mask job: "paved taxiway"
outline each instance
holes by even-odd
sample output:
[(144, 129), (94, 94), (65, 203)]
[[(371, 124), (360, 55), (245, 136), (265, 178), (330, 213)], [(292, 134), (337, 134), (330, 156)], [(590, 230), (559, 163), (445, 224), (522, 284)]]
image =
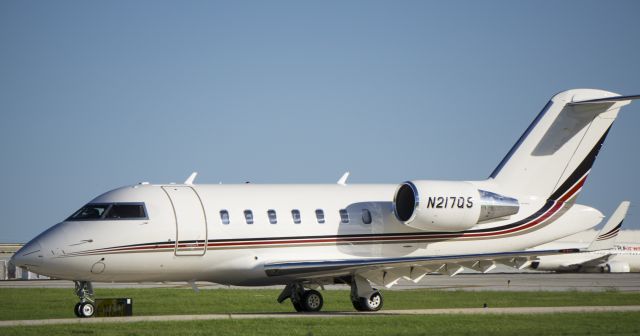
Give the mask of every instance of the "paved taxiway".
[[(442, 290), (498, 291), (565, 291), (569, 290), (586, 291), (604, 291), (608, 290), (627, 291), (640, 291), (640, 273), (594, 274), (518, 273), (494, 273), (492, 274), (461, 274), (454, 277), (443, 275), (429, 275), (418, 284), (402, 281), (390, 290), (402, 290), (422, 288), (430, 288)], [(331, 318), (375, 315), (380, 316), (452, 314), (539, 314), (573, 312), (604, 312), (640, 311), (640, 305), (634, 306), (592, 306), (570, 307), (523, 307), (501, 308), (469, 308), (402, 310), (384, 310), (373, 313), (341, 312), (325, 312), (310, 314), (285, 313), (245, 314), (213, 314), (191, 315), (145, 316), (99, 318), (83, 319), (76, 318), (60, 319), (34, 320), (0, 321), (0, 326), (102, 323), (125, 323), (151, 321), (169, 321), (276, 318)], [(31, 280), (27, 281), (0, 281), (0, 288), (73, 288), (72, 281), (54, 280)], [(190, 285), (184, 283), (173, 282), (169, 283), (94, 283), (95, 288), (157, 288), (166, 287), (191, 289)], [(249, 288), (241, 287), (225, 286), (203, 282), (197, 282), (198, 288), (202, 289), (233, 288)], [(326, 286), (328, 290), (347, 289), (345, 285)], [(261, 288), (280, 288), (283, 286), (274, 286)]]
[(311, 318), (315, 319), (322, 318), (356, 317), (371, 316), (428, 315), (457, 314), (540, 314), (563, 313), (594, 312), (640, 312), (640, 306), (580, 306), (578, 307), (521, 307), (499, 308), (465, 308), (443, 309), (397, 310), (385, 310), (377, 312), (362, 313), (354, 312), (330, 312), (308, 313), (275, 313), (253, 314), (218, 314), (184, 315), (146, 316), (118, 317), (88, 318), (90, 319), (77, 318), (32, 320), (0, 321), (0, 327), (66, 324), (118, 323), (169, 321), (219, 320), (238, 319), (260, 319)]
[[(441, 290), (499, 291), (565, 291), (569, 290), (586, 291), (604, 291), (608, 290), (627, 291), (640, 291), (640, 273), (607, 273), (603, 274), (595, 273), (578, 274), (564, 273), (503, 273), (477, 274), (469, 273), (450, 277), (446, 275), (428, 275), (418, 284), (403, 280), (389, 290), (402, 290), (422, 288), (429, 288)], [(0, 288), (21, 288), (25, 287), (48, 288), (73, 288), (73, 283), (69, 281), (57, 280), (31, 280), (27, 281), (0, 281)], [(192, 288), (187, 283), (170, 282), (168, 283), (94, 283), (94, 288), (156, 288), (163, 287)], [(257, 288), (255, 287), (242, 287), (226, 286), (203, 282), (197, 282), (198, 289), (235, 288)], [(326, 289), (347, 289), (346, 285), (336, 285), (334, 286), (326, 286)], [(259, 287), (260, 288), (283, 288), (281, 286)]]

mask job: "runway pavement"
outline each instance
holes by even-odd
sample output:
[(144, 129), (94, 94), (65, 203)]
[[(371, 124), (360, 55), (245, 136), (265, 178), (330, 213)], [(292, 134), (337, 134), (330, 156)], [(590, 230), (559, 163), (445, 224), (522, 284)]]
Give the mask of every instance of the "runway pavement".
[[(640, 273), (592, 274), (518, 273), (495, 273), (491, 274), (461, 274), (454, 277), (443, 275), (430, 275), (418, 284), (402, 281), (390, 290), (404, 290), (422, 288), (431, 288), (441, 290), (496, 291), (604, 291), (608, 290), (625, 291), (640, 291)], [(368, 316), (424, 315), (447, 314), (538, 314), (584, 312), (620, 312), (627, 311), (640, 312), (640, 305), (633, 306), (593, 306), (571, 307), (526, 307), (504, 308), (469, 308), (402, 310), (385, 310), (373, 313), (341, 312), (325, 312), (309, 314), (289, 313), (241, 314), (217, 314), (121, 317), (81, 319), (77, 318), (37, 320), (0, 321), (0, 326), (13, 326), (67, 324), (108, 323), (126, 323), (152, 321), (171, 321), (239, 319), (288, 318), (330, 318)], [(14, 281), (0, 281), (0, 288), (73, 288), (73, 282), (60, 280), (18, 280)], [(101, 288), (159, 288), (163, 287), (191, 289), (190, 285), (177, 282), (165, 283), (94, 283), (94, 287)], [(197, 282), (199, 289), (244, 288), (248, 287), (233, 287), (203, 282)], [(347, 289), (345, 285), (326, 286), (326, 290)], [(282, 286), (250, 287), (251, 288), (281, 288)]]
[(0, 321), (0, 327), (48, 325), (63, 324), (122, 323), (168, 321), (222, 320), (241, 319), (277, 319), (300, 318), (311, 318), (315, 319), (322, 318), (381, 316), (420, 315), (465, 314), (542, 314), (565, 313), (606, 312), (640, 312), (640, 306), (575, 306), (573, 307), (521, 307), (499, 308), (464, 308), (442, 309), (396, 310), (363, 313), (353, 312), (330, 312), (308, 313), (274, 313), (252, 314), (218, 314), (184, 315), (144, 316), (121, 317), (79, 318)]
[[(408, 281), (401, 280), (398, 285), (386, 290), (402, 290), (422, 288), (429, 288), (441, 290), (496, 291), (565, 291), (569, 290), (584, 291), (604, 291), (608, 290), (625, 291), (640, 291), (640, 273), (584, 273), (580, 274), (568, 273), (502, 273), (478, 274), (468, 273), (450, 277), (446, 275), (427, 275), (418, 285)], [(32, 280), (24, 281), (12, 280), (10, 281), (0, 281), (0, 288), (73, 288), (73, 283), (69, 281), (57, 280)], [(94, 283), (94, 287), (99, 288), (158, 288), (162, 287), (181, 288), (191, 288), (189, 284), (177, 282), (167, 283)], [(219, 285), (206, 282), (197, 282), (198, 289), (237, 288), (282, 288), (282, 286), (262, 287), (239, 287)], [(348, 289), (343, 284), (325, 287), (329, 290), (338, 289)]]

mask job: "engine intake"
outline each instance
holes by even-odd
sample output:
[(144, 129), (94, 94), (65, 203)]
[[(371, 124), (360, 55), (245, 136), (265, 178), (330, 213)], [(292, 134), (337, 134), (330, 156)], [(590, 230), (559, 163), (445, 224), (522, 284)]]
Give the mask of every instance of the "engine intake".
[(468, 182), (450, 181), (408, 181), (399, 186), (394, 197), (394, 213), (398, 220), (409, 226), (427, 231), (462, 231), (472, 227), (476, 224), (516, 214), (519, 210), (519, 203), (516, 199), (485, 190), (479, 190), (472, 184)]

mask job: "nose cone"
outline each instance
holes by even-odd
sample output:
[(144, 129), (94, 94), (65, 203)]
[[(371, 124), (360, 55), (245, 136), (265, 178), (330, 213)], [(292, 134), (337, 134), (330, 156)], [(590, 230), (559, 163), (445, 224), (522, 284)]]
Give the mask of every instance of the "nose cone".
[(37, 238), (26, 244), (14, 254), (11, 260), (15, 266), (19, 267), (23, 267), (28, 269), (37, 267), (42, 264), (44, 255), (40, 244)]

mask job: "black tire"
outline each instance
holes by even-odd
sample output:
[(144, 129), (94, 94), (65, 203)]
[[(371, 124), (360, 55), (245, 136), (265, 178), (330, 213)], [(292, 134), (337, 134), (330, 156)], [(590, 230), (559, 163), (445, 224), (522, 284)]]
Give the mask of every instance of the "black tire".
[(299, 303), (304, 312), (317, 312), (321, 310), (323, 305), (323, 297), (318, 291), (314, 290), (306, 290), (303, 295), (300, 303)]
[(79, 302), (75, 305), (74, 310), (74, 312), (75, 316), (79, 318), (83, 316), (81, 315), (80, 310), (81, 302)]
[(92, 303), (88, 302), (84, 302), (86, 303), (81, 303), (79, 310), (80, 315), (84, 318), (88, 318), (93, 316), (95, 312), (95, 307)]
[(383, 298), (380, 292), (376, 291), (368, 298), (359, 298), (356, 305), (356, 302), (352, 302), (355, 309), (359, 311), (370, 311), (368, 312), (379, 311), (383, 306)]
[(297, 312), (303, 312), (304, 310), (300, 303), (292, 300), (292, 304), (294, 308)]
[(358, 311), (363, 311), (363, 309), (360, 303), (360, 302), (359, 298), (358, 300), (353, 300), (351, 301), (354, 308), (355, 309)]

